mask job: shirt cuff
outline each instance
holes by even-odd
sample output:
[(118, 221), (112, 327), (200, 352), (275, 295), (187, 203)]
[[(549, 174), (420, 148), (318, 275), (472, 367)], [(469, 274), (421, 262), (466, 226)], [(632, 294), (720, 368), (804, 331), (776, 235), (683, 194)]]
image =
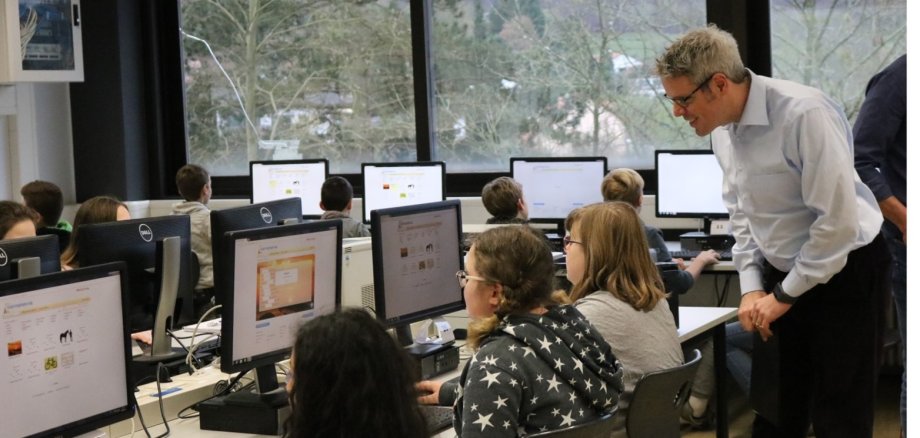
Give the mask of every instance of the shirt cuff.
[(797, 274), (796, 270), (792, 270), (783, 281), (782, 284), (783, 289), (786, 294), (792, 297), (799, 297), (813, 287), (807, 282), (805, 278)]
[(764, 290), (762, 275), (759, 271), (755, 270), (739, 272), (739, 283), (742, 296), (743, 295), (755, 291)]

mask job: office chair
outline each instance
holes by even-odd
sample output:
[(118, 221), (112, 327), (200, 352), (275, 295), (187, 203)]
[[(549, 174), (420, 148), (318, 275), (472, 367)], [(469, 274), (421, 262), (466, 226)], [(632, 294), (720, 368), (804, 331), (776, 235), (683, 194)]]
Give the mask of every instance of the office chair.
[(664, 438), (680, 436), (680, 427), (679, 420), (681, 409), (689, 397), (693, 380), (701, 359), (701, 352), (696, 349), (691, 352), (692, 359), (679, 366), (646, 374), (639, 379), (635, 387), (626, 418), (626, 430), (629, 438)]
[(667, 294), (667, 299), (668, 305), (674, 319), (676, 327), (680, 328), (679, 319), (679, 294), (673, 286), (678, 280), (680, 273), (677, 263), (673, 262), (656, 262), (655, 264), (662, 279), (663, 285)]
[(616, 412), (616, 408), (613, 411), (591, 422), (554, 430), (527, 435), (524, 436), (527, 438), (587, 438), (608, 437), (611, 433), (615, 424)]

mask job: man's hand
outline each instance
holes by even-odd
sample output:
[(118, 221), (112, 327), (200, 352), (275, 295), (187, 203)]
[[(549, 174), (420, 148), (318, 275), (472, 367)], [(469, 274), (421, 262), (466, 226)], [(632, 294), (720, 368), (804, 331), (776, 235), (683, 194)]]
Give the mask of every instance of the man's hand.
[(765, 291), (761, 290), (759, 291), (754, 291), (744, 294), (741, 299), (738, 312), (738, 317), (743, 329), (746, 331), (755, 331), (755, 326), (752, 314), (754, 307), (754, 303), (758, 300), (766, 295)]
[(770, 324), (775, 321), (787, 312), (793, 305), (779, 302), (773, 294), (769, 294), (757, 300), (754, 304), (751, 313), (751, 317), (755, 327), (759, 332), (764, 342), (773, 335), (770, 329)]

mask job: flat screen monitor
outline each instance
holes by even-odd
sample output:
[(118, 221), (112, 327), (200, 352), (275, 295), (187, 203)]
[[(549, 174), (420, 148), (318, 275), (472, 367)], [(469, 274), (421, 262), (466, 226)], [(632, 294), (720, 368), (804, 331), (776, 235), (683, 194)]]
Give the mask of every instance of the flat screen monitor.
[(126, 328), (126, 283), (124, 263), (113, 263), (7, 282), (0, 290), (0, 344), (6, 348), (5, 354), (0, 354), (0, 422), (3, 426), (0, 435), (13, 437), (36, 436), (75, 436), (133, 417), (134, 396), (127, 365), (130, 361), (129, 337)]
[[(340, 304), (341, 279), (342, 227), (341, 221), (317, 221), (308, 223), (226, 233), (221, 239), (227, 241), (232, 269), (215, 271), (215, 276), (224, 277), (233, 289), (224, 302), (222, 325), (222, 347), (221, 370), (227, 373), (238, 372), (270, 365), (272, 376), (274, 364), (288, 357), (298, 328), (312, 318), (334, 312)], [(267, 389), (260, 384), (260, 391)]]
[(601, 184), (607, 171), (607, 157), (572, 157), (560, 158), (538, 157), (514, 157), (510, 159), (511, 177), (521, 183), (530, 221), (562, 222), (572, 210), (593, 203), (602, 202)]
[(370, 223), (372, 210), (440, 201), (446, 199), (445, 183), (446, 169), (444, 162), (407, 162), (403, 163), (362, 163), (362, 175), (364, 194), (362, 205), (364, 223)]
[[(81, 225), (77, 233), (77, 257), (80, 266), (88, 266), (117, 261), (126, 262), (131, 308), (129, 314), (130, 331), (137, 332), (154, 328), (154, 321), (160, 302), (160, 285), (164, 268), (162, 256), (158, 256), (163, 240), (172, 237), (179, 237), (178, 281), (175, 302), (162, 304), (166, 306), (173, 303), (172, 318), (166, 328), (178, 328), (196, 321), (193, 305), (193, 292), (194, 284), (191, 271), (190, 218), (186, 215), (171, 215), (102, 223)], [(174, 260), (167, 259), (166, 263), (174, 263)]]
[[(231, 248), (227, 246), (230, 242), (222, 238), (227, 232), (233, 231), (271, 227), (290, 221), (295, 221), (299, 222), (302, 216), (302, 204), (299, 198), (285, 198), (285, 199), (263, 202), (246, 206), (210, 211), (213, 266), (215, 273), (220, 269), (226, 272), (228, 268), (224, 265), (229, 262), (228, 254)], [(218, 303), (222, 305), (225, 292), (230, 290), (232, 284), (224, 284), (222, 279), (215, 275), (215, 297)]]
[(19, 277), (17, 266), (18, 261), (25, 258), (39, 258), (40, 274), (45, 274), (61, 271), (59, 245), (57, 236), (51, 235), (42, 236), (5, 240), (0, 241), (0, 281), (11, 280)]
[(328, 176), (329, 162), (325, 159), (311, 159), (307, 160), (261, 161), (250, 161), (251, 203), (259, 203), (293, 197), (301, 199), (301, 209), (304, 216), (317, 218), (323, 214), (323, 210), (319, 206), (321, 198), (321, 188)]
[(656, 198), (656, 217), (710, 219), (728, 217), (728, 212), (722, 198), (722, 188), (723, 172), (714, 154), (707, 150), (657, 150), (655, 156), (657, 189)]
[[(410, 323), (438, 316), (465, 308), (463, 294), (456, 277), (456, 272), (462, 268), (461, 233), (461, 214), (459, 199), (372, 211), (372, 237), (375, 307), (377, 317), (390, 327), (407, 327)], [(404, 345), (407, 339), (400, 340)]]

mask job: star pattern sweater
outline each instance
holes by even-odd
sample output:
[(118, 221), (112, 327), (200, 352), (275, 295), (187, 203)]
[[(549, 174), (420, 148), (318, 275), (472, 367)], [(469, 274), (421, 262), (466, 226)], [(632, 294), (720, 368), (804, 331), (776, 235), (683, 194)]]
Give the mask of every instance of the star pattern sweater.
[(542, 315), (509, 315), (502, 320), (498, 328), (481, 343), (480, 348), (467, 364), (460, 377), (461, 386), (447, 383), (441, 387), (441, 398), (454, 394), (454, 426), (459, 437), (514, 437), (522, 434), (562, 428), (588, 422), (616, 408), (619, 395), (623, 390), (622, 371), (608, 344), (577, 310), (570, 306), (554, 306)]

